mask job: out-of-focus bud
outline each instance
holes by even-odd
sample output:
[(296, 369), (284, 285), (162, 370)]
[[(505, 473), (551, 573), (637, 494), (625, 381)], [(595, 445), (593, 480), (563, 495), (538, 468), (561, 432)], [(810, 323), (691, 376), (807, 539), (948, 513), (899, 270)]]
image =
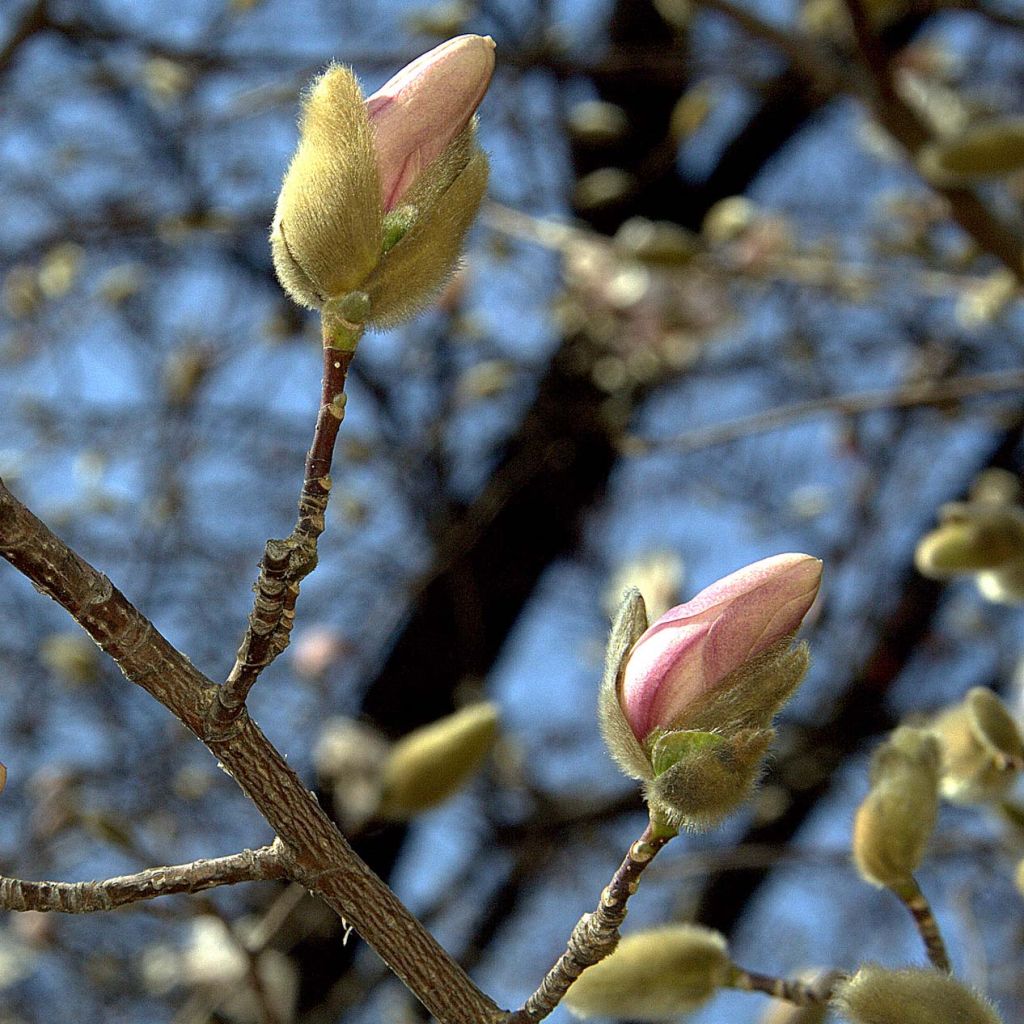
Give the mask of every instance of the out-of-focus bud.
[(271, 236), (275, 267), (283, 287), (298, 303), (320, 310), (330, 301), (343, 318), (354, 319), (357, 314), (374, 326), (385, 326), (412, 314), (439, 290), (456, 265), (462, 243), (486, 189), (487, 161), (476, 142), (473, 116), (489, 84), (494, 66), (494, 43), (489, 37), (467, 35), (454, 38), (416, 59), (365, 101), (350, 69), (333, 65), (316, 81), (304, 105), (299, 146), (286, 175), (278, 201)]
[(1015, 782), (1024, 766), (1024, 741), (1017, 723), (1006, 706), (996, 694), (982, 686), (970, 690), (962, 703), (946, 711), (936, 719), (933, 728), (941, 743), (942, 753), (940, 790), (945, 798), (958, 803), (990, 802), (1001, 799)]
[(898, 890), (909, 882), (920, 864), (933, 829), (937, 813), (939, 768), (941, 753), (938, 741), (925, 730), (900, 726), (875, 753), (871, 769), (871, 790), (857, 811), (853, 836), (853, 857), (859, 873), (869, 883)]
[(6, 786), (8, 772), (6, 766), (0, 762), (0, 793), (2, 793)]
[(999, 468), (989, 468), (980, 472), (972, 484), (970, 491), (970, 501), (999, 505), (1019, 505), (1022, 495), (1021, 481), (1015, 473)]
[(643, 595), (647, 613), (657, 618), (679, 602), (684, 575), (684, 566), (682, 560), (676, 552), (664, 549), (650, 551), (619, 566), (615, 571), (605, 591), (604, 602), (607, 611), (612, 617), (616, 614), (623, 594), (633, 586)]
[(1024, 118), (1007, 118), (972, 127), (958, 137), (929, 145), (920, 153), (919, 162), (923, 170), (934, 179), (949, 184), (967, 182), (1009, 175), (1024, 168)]
[(394, 745), (385, 766), (382, 798), (378, 813), (382, 818), (400, 820), (412, 817), (441, 803), (456, 792), (478, 769), (493, 746), (498, 734), (498, 716), (496, 707), (491, 702), (482, 702), (462, 709), (434, 723), (415, 730)]
[(808, 664), (806, 645), (791, 646), (792, 638), (818, 593), (822, 562), (805, 554), (785, 554), (759, 561), (715, 583), (687, 603), (670, 610), (640, 635), (647, 618), (637, 592), (628, 595), (612, 632), (599, 706), (603, 733), (612, 754), (627, 774), (645, 781), (651, 813), (670, 826), (706, 827), (730, 812), (748, 795), (773, 734), (771, 720), (802, 679)]
[(573, 201), (578, 210), (592, 210), (622, 202), (636, 186), (635, 176), (621, 168), (607, 167), (595, 170), (585, 175), (578, 180), (573, 192)]
[(330, 718), (324, 725), (313, 749), (313, 761), (319, 778), (331, 791), (333, 808), (344, 830), (349, 833), (358, 831), (378, 813), (384, 787), (384, 774), (391, 746), (376, 730), (360, 722), (339, 716)]
[(618, 1017), (647, 1022), (670, 1020), (697, 1008), (710, 998), (728, 981), (731, 965), (725, 940), (720, 933), (697, 925), (675, 924), (649, 930), (625, 937), (610, 956), (585, 970), (566, 995), (564, 1002), (578, 1017)]
[(709, 244), (718, 245), (731, 242), (744, 233), (754, 222), (758, 215), (758, 209), (752, 201), (743, 196), (732, 196), (718, 201), (708, 210), (702, 225), (701, 232)]
[(1014, 879), (1017, 888), (1021, 895), (1024, 895), (1024, 860), (1021, 860), (1017, 865), (1015, 872)]
[(99, 678), (100, 668), (100, 651), (94, 642), (81, 631), (50, 634), (41, 641), (39, 651), (40, 660), (46, 668), (72, 688), (93, 683)]
[(609, 144), (618, 140), (625, 134), (628, 128), (628, 119), (623, 109), (615, 104), (598, 100), (586, 100), (575, 104), (569, 111), (567, 117), (567, 127), (575, 140), (596, 146)]
[(695, 237), (681, 226), (665, 221), (650, 221), (645, 218), (635, 217), (624, 222), (616, 233), (614, 241), (617, 249), (626, 255), (645, 263), (666, 266), (678, 266), (691, 260), (698, 248)]
[(1014, 500), (1013, 487), (1018, 484), (1012, 474), (999, 474), (995, 476), (987, 474), (979, 478), (968, 502), (949, 503), (939, 510), (940, 526), (921, 539), (915, 553), (915, 564), (922, 574), (934, 579), (946, 579), (964, 574), (973, 574), (979, 590), (986, 599), (997, 603), (1015, 604), (1024, 603), (1024, 509)]
[(695, 85), (680, 96), (672, 110), (670, 117), (670, 133), (677, 143), (681, 143), (697, 132), (707, 119), (713, 108), (713, 93), (708, 83), (702, 82)]
[(931, 969), (910, 968), (893, 970), (874, 965), (865, 965), (847, 982), (840, 984), (832, 1006), (852, 1024), (1002, 1024), (1001, 1019), (988, 1001), (946, 973)]

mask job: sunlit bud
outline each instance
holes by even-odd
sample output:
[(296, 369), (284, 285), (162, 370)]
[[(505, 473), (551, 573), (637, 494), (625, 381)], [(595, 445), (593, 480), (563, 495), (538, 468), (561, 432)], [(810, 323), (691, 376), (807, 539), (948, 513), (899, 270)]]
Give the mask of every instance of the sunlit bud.
[(940, 749), (938, 741), (927, 731), (900, 726), (875, 753), (871, 769), (871, 789), (857, 812), (854, 825), (853, 844), (854, 861), (861, 876), (871, 884), (897, 889), (909, 880), (920, 864), (933, 829), (937, 813)]
[(963, 702), (940, 715), (932, 726), (941, 743), (942, 755), (940, 788), (943, 796), (952, 801), (962, 803), (988, 802), (1002, 798), (1017, 779), (1024, 764), (1024, 744), (1019, 727), (1008, 709), (996, 694), (986, 688), (978, 687), (969, 691)]
[(999, 568), (1010, 562), (1024, 558), (1024, 514), (1017, 506), (1003, 505), (988, 501), (947, 503), (940, 511), (940, 526), (926, 535), (919, 543), (915, 552), (915, 564), (921, 573), (931, 578), (944, 579), (955, 575)]
[(756, 562), (711, 585), (690, 601), (667, 612), (649, 627), (633, 648), (623, 674), (620, 698), (626, 717), (638, 739), (644, 741), (655, 728), (670, 729), (682, 725), (687, 712), (695, 703), (727, 682), (732, 674), (771, 649), (777, 642), (794, 634), (816, 597), (820, 583), (822, 562), (804, 554), (783, 554)]
[(466, 128), (488, 88), (495, 67), (494, 42), (490, 37), (463, 35), (449, 40), (413, 61), (365, 101), (374, 134), (374, 148), (380, 176), (381, 202), (385, 212), (394, 209), (416, 179)]
[(571, 135), (575, 140), (593, 145), (601, 145), (613, 142), (622, 137), (628, 129), (628, 119), (624, 110), (618, 105), (600, 100), (585, 100), (573, 105), (567, 116), (567, 126)]
[(618, 1017), (635, 1021), (652, 1022), (671, 1020), (700, 1006), (727, 982), (731, 966), (724, 938), (717, 932), (697, 925), (679, 924), (652, 929), (625, 937), (610, 956), (585, 970), (566, 995), (564, 1002), (573, 1013), (581, 1017)]
[(920, 154), (920, 163), (925, 172), (943, 182), (964, 182), (1008, 175), (1024, 168), (1024, 118), (1008, 118), (972, 127), (959, 137), (930, 145)]
[(1024, 859), (1018, 862), (1015, 872), (1014, 879), (1018, 891), (1024, 896)]
[(839, 986), (832, 1006), (852, 1024), (1002, 1024), (1001, 1019), (987, 1000), (947, 974), (933, 969), (911, 968), (892, 970), (869, 964)]
[(382, 818), (404, 820), (438, 805), (456, 792), (479, 768), (493, 746), (498, 734), (498, 716), (496, 707), (488, 702), (482, 702), (462, 709), (438, 721), (414, 731), (395, 744), (384, 768), (383, 795), (378, 813)]
[(641, 600), (627, 600), (613, 629), (599, 703), (603, 734), (612, 755), (627, 774), (644, 781), (651, 813), (671, 827), (708, 827), (736, 808), (749, 794), (759, 774), (762, 759), (773, 737), (771, 720), (802, 680), (809, 661), (806, 645), (791, 646), (792, 636), (816, 596), (821, 576), (821, 562), (804, 554), (780, 555), (753, 564), (707, 588), (693, 600), (666, 613), (644, 632)]
[(488, 86), (494, 66), (494, 43), (489, 37), (466, 35), (450, 40), (414, 61), (365, 101), (351, 70), (333, 65), (316, 81), (304, 104), (299, 147), (282, 185), (271, 235), (275, 266), (283, 287), (298, 303), (336, 314), (352, 294), (359, 296), (361, 322), (384, 327), (418, 311), (440, 288), (456, 266), (462, 243), (487, 187), (487, 160), (476, 144), (473, 115)]

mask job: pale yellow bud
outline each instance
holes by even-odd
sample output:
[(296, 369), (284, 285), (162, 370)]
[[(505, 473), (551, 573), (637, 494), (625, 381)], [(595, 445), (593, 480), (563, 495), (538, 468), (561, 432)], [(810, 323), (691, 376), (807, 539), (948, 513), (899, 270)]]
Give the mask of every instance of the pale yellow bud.
[(394, 745), (384, 768), (383, 793), (378, 813), (383, 818), (400, 820), (412, 817), (441, 803), (460, 789), (478, 769), (493, 746), (498, 734), (498, 716), (496, 707), (491, 702), (482, 702), (462, 709), (436, 722), (415, 730)]
[(989, 502), (949, 503), (941, 511), (941, 525), (920, 541), (915, 553), (915, 564), (921, 573), (931, 578), (943, 579), (955, 575), (999, 568), (1024, 556), (1024, 515), (1018, 507), (1001, 505)]
[(924, 730), (901, 727), (875, 752), (871, 772), (871, 789), (856, 814), (853, 837), (853, 854), (856, 867), (863, 878), (871, 884), (898, 889), (909, 881), (923, 858), (937, 816), (940, 748), (936, 739)]
[(725, 940), (718, 932), (697, 925), (674, 924), (626, 936), (610, 956), (585, 970), (566, 995), (564, 1002), (573, 1013), (581, 1017), (620, 1017), (635, 1021), (654, 1022), (673, 1019), (702, 1005), (728, 980), (731, 965)]
[(943, 797), (958, 803), (988, 802), (1001, 799), (1018, 777), (1024, 757), (1024, 739), (1015, 720), (998, 696), (988, 689), (979, 687), (971, 689), (963, 702), (940, 715), (932, 727), (942, 746), (941, 790)]
[(987, 1000), (947, 974), (936, 970), (912, 968), (892, 970), (868, 964), (848, 981), (841, 984), (832, 1004), (851, 1024), (1002, 1024), (1001, 1019)]
[(335, 64), (316, 80), (306, 99), (300, 125), (300, 143), (286, 174), (278, 200), (271, 236), (274, 263), (281, 284), (297, 303), (318, 309), (328, 300), (358, 289), (380, 258), (382, 245), (382, 215), (379, 181), (370, 122), (362, 92), (351, 70)]

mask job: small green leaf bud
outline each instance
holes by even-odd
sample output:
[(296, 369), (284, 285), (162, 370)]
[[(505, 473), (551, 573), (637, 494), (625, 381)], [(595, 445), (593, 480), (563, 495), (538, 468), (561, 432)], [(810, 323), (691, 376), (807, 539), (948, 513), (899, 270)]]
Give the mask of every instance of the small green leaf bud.
[(856, 814), (853, 837), (853, 855), (858, 871), (865, 880), (874, 885), (898, 889), (909, 881), (923, 858), (937, 816), (939, 767), (941, 754), (938, 740), (925, 730), (900, 726), (874, 754), (871, 771), (871, 789)]
[(1002, 1024), (1001, 1019), (987, 1000), (946, 973), (931, 969), (911, 968), (892, 970), (873, 965), (865, 965), (850, 979), (839, 986), (831, 1005), (852, 1024)]
[(1016, 780), (1024, 763), (1024, 739), (1014, 718), (998, 696), (987, 688), (977, 687), (969, 691), (964, 701), (941, 714), (932, 726), (942, 745), (941, 792), (945, 798), (958, 803), (990, 802), (1001, 799)]
[(668, 1020), (699, 1007), (727, 982), (731, 966), (725, 941), (720, 933), (697, 925), (677, 924), (648, 930), (625, 937), (610, 956), (585, 970), (566, 995), (564, 1002), (573, 1013), (582, 1018), (600, 1016), (621, 1017), (636, 1021), (653, 1022)]
[(395, 744), (384, 767), (383, 793), (378, 814), (385, 819), (404, 820), (440, 804), (462, 787), (478, 769), (493, 746), (498, 734), (498, 716), (496, 707), (491, 702), (481, 702), (462, 709), (436, 722), (413, 731)]

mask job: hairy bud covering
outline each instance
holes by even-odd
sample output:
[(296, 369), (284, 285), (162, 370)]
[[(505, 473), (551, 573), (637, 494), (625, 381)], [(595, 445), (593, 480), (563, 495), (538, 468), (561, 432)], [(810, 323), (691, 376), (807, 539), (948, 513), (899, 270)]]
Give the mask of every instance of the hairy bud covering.
[(1001, 1019), (988, 1001), (946, 973), (931, 969), (909, 969), (892, 970), (873, 965), (865, 965), (848, 981), (839, 986), (832, 1006), (852, 1024), (1002, 1024)]
[(677, 924), (648, 930), (625, 937), (610, 956), (585, 970), (566, 995), (564, 1003), (579, 1017), (618, 1017), (647, 1022), (670, 1020), (703, 1004), (728, 980), (731, 965), (725, 941), (720, 933), (697, 925)]
[(938, 805), (938, 781), (941, 752), (938, 741), (927, 731), (900, 726), (874, 754), (871, 771), (871, 790), (857, 811), (854, 827), (853, 846), (854, 861), (861, 876), (871, 884), (897, 889), (909, 880), (920, 864), (928, 841), (934, 828)]

